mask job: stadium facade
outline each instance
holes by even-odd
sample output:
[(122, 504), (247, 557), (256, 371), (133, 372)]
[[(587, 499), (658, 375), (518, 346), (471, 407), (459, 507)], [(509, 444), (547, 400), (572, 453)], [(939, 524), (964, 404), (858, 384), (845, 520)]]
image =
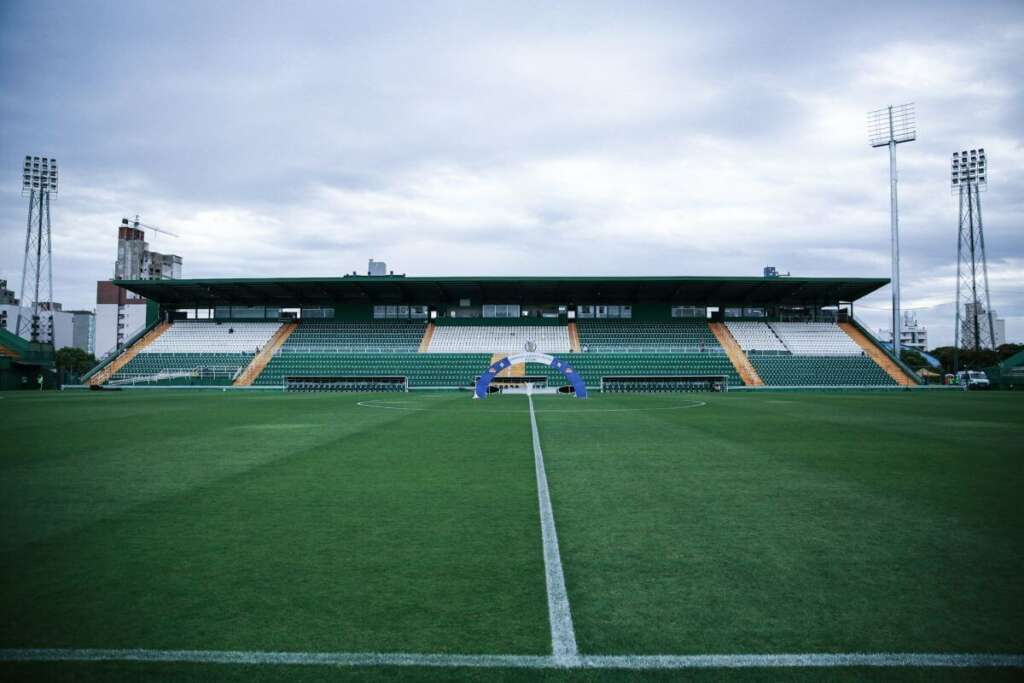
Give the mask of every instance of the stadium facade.
[[(167, 386), (196, 385), (321, 389), (470, 388), (491, 365), (512, 354), (533, 353), (558, 358), (574, 367), (589, 388), (604, 390), (668, 390), (779, 386), (901, 387), (918, 383), (916, 377), (885, 350), (854, 316), (855, 302), (889, 283), (885, 278), (720, 277), (424, 277), (351, 275), (333, 278), (114, 280), (112, 284), (148, 301), (145, 328), (87, 377), (91, 384)], [(571, 384), (562, 372), (533, 362), (501, 369), (496, 386), (521, 383), (568, 388)]]

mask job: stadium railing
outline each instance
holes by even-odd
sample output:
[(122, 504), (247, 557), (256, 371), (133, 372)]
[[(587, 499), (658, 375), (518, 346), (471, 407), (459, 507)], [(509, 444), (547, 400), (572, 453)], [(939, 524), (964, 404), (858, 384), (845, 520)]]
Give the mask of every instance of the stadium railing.
[(913, 370), (890, 350), (880, 343), (868, 329), (854, 314), (848, 317), (852, 325), (856, 328), (873, 344), (881, 350), (887, 355), (910, 377), (919, 385), (924, 385), (925, 383)]
[(137, 333), (128, 339), (122, 347), (114, 349), (103, 356), (92, 369), (80, 378), (81, 384), (86, 384), (95, 374), (101, 370), (108, 364), (128, 350), (131, 346), (162, 322), (158, 319), (145, 326)]

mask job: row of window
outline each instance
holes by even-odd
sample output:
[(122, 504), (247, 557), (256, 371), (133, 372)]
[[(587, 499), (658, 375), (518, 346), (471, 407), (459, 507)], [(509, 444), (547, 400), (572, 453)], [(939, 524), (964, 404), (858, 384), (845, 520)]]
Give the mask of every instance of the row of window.
[(763, 318), (767, 317), (767, 311), (762, 307), (730, 308), (726, 307), (724, 312), (725, 318)]
[(521, 309), (519, 305), (515, 304), (510, 304), (506, 305), (483, 305), (482, 310), (482, 316), (485, 318), (516, 318), (520, 317)]
[(334, 318), (335, 314), (335, 308), (303, 308), (301, 311), (301, 318)]
[(610, 318), (615, 319), (619, 318), (624, 319), (632, 318), (632, 307), (628, 305), (579, 305), (576, 309), (576, 317), (583, 319), (597, 318), (599, 319)]
[(424, 305), (375, 305), (373, 308), (373, 318), (378, 320), (393, 319), (426, 319), (428, 316), (428, 308)]
[[(578, 305), (573, 316), (571, 311), (568, 316), (583, 319), (632, 319), (632, 305)], [(431, 316), (427, 305), (374, 305), (373, 318), (378, 320), (405, 319), (424, 320)], [(215, 318), (260, 318), (277, 319), (281, 309), (274, 308), (233, 306), (235, 307), (216, 307)], [(524, 313), (518, 304), (496, 305), (482, 305), (482, 317), (503, 319), (518, 318)], [(763, 307), (726, 307), (724, 311), (725, 318), (767, 318), (767, 310)], [(671, 318), (707, 318), (707, 308), (698, 306), (671, 306)], [(335, 318), (335, 308), (318, 308), (302, 309), (301, 316), (305, 318)], [(559, 313), (565, 312), (567, 307), (559, 306)]]
[(275, 307), (254, 306), (256, 307), (235, 306), (216, 307), (214, 311), (214, 317), (218, 319), (259, 319), (263, 318), (273, 320), (280, 318), (280, 309)]
[[(628, 319), (632, 318), (632, 305), (578, 305), (576, 309), (576, 318), (591, 319), (595, 318)], [(374, 319), (424, 319), (428, 317), (428, 310), (426, 306), (374, 306)], [(521, 307), (515, 303), (505, 305), (482, 305), (482, 318), (519, 318), (522, 313)], [(725, 318), (763, 318), (768, 316), (764, 307), (747, 307), (745, 308), (725, 308)], [(705, 307), (692, 306), (672, 306), (671, 311), (672, 318), (707, 318), (707, 311)]]

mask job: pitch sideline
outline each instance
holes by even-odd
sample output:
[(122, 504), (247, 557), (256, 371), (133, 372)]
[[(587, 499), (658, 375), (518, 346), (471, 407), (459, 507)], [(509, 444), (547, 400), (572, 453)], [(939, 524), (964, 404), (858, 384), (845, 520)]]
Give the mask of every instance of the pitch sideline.
[(405, 653), (285, 652), (118, 649), (1, 649), (0, 662), (132, 662), (261, 665), (289, 665), (411, 667), (567, 669), (671, 670), (721, 668), (839, 668), (860, 667), (883, 668), (1024, 668), (1024, 654), (858, 653), (671, 655), (584, 655), (569, 659), (554, 656), (427, 654)]

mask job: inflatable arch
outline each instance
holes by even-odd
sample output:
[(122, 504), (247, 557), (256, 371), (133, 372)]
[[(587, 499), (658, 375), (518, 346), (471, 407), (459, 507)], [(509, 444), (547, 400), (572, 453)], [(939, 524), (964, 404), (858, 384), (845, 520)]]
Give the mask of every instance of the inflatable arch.
[(574, 387), (576, 398), (587, 398), (587, 391), (585, 383), (579, 375), (570, 365), (559, 359), (547, 354), (532, 352), (524, 352), (505, 357), (491, 365), (480, 377), (475, 387), (474, 398), (486, 398), (491, 381), (503, 370), (517, 364), (531, 362), (544, 364), (560, 370)]

